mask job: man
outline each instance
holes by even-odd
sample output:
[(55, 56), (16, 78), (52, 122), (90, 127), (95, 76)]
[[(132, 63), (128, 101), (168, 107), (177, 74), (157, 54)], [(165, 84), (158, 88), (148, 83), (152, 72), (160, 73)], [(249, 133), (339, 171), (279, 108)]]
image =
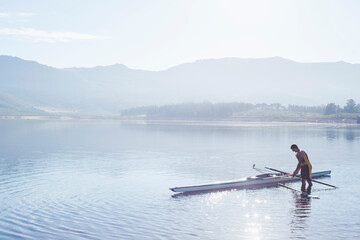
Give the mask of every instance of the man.
[[(308, 157), (305, 151), (299, 149), (297, 145), (293, 144), (292, 146), (291, 144), (291, 150), (295, 152), (296, 152), (296, 157), (298, 160), (298, 164), (292, 175), (295, 176), (299, 171), (301, 168), (301, 172), (302, 184), (301, 189), (302, 193), (306, 195), (311, 193), (312, 182), (311, 181), (312, 165), (311, 165)], [(308, 183), (308, 187), (305, 193), (305, 190), (306, 184), (306, 180)]]

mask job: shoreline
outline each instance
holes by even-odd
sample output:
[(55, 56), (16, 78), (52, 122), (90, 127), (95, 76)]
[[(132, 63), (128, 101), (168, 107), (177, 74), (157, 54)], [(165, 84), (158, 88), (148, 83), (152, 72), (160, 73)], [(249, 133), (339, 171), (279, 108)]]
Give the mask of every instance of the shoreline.
[(250, 118), (234, 118), (212, 119), (149, 119), (142, 117), (132, 117), (106, 116), (0, 116), (0, 120), (11, 120), (46, 121), (109, 121), (120, 122), (126, 124), (155, 125), (157, 124), (199, 126), (197, 125), (208, 126), (282, 126), (336, 126), (360, 126), (356, 119), (351, 121), (348, 119), (344, 119), (347, 121), (331, 121), (329, 118), (328, 121), (317, 121), (313, 119), (285, 119), (282, 121), (272, 119)]

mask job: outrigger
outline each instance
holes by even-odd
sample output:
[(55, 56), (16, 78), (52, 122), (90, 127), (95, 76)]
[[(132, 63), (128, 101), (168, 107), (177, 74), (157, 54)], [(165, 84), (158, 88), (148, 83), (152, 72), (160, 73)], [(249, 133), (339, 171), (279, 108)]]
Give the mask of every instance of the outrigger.
[[(190, 193), (212, 191), (230, 189), (241, 189), (261, 187), (272, 186), (278, 186), (276, 185), (289, 182), (298, 181), (301, 179), (300, 175), (296, 175), (295, 177), (289, 175), (284, 172), (280, 171), (276, 173), (265, 173), (250, 177), (229, 181), (209, 183), (205, 184), (189, 186), (180, 187), (176, 187), (170, 188), (171, 191), (179, 193)], [(326, 171), (316, 172), (312, 173), (312, 179), (321, 177), (330, 176), (331, 172), (330, 170)], [(274, 169), (268, 169), (271, 170), (276, 170)]]

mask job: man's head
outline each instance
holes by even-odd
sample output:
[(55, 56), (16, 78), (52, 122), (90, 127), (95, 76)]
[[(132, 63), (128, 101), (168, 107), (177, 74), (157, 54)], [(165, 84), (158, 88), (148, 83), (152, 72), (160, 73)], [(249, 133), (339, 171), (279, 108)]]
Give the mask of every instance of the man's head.
[(295, 152), (299, 152), (300, 151), (297, 145), (296, 144), (292, 144), (290, 148), (291, 148), (291, 150)]

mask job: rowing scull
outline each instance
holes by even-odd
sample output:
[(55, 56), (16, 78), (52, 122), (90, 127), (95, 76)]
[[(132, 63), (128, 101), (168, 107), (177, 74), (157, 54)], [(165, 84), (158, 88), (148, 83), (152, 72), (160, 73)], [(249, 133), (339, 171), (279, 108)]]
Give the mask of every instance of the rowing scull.
[[(272, 173), (266, 173), (250, 177), (229, 181), (209, 183), (205, 184), (189, 186), (179, 187), (174, 187), (169, 189), (174, 192), (185, 193), (195, 192), (212, 191), (220, 190), (225, 189), (241, 189), (275, 185), (275, 186), (279, 183), (283, 183), (295, 181), (299, 181), (301, 179), (279, 173), (274, 174)], [(312, 173), (312, 178), (316, 178), (320, 177), (329, 176), (331, 173), (331, 171), (324, 171)]]

